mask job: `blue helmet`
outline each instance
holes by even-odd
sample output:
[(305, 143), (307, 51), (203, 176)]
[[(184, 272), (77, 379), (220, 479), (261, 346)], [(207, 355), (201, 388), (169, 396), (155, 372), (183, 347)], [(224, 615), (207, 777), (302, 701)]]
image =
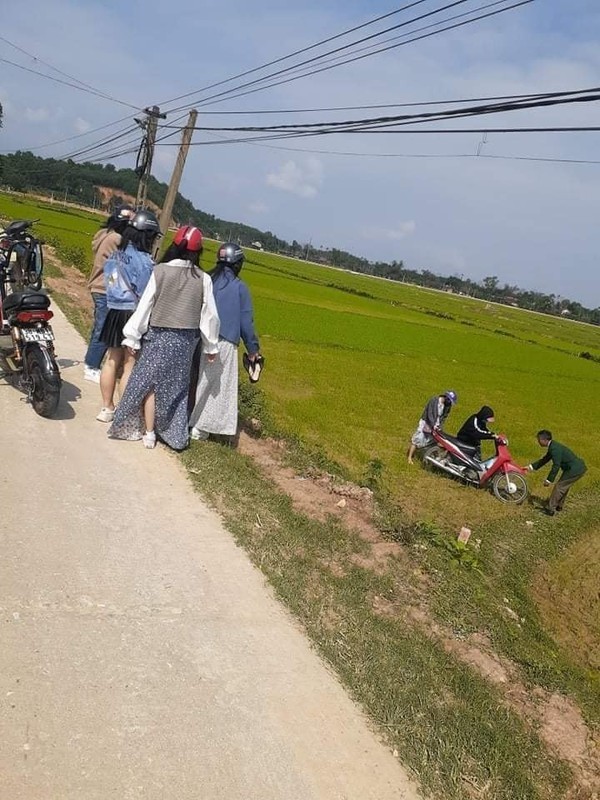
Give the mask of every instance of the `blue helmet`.
[(458, 400), (457, 394), (453, 390), (449, 390), (444, 392), (444, 397), (449, 400), (452, 405), (456, 404)]

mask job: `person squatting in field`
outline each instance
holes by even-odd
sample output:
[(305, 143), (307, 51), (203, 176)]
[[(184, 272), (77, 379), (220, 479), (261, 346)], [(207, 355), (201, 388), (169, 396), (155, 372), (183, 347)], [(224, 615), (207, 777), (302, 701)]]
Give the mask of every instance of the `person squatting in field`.
[(150, 211), (140, 210), (132, 217), (124, 231), (118, 248), (104, 263), (104, 273), (108, 311), (99, 339), (107, 348), (107, 353), (100, 377), (100, 383), (103, 405), (96, 419), (106, 423), (113, 422), (115, 407), (114, 400), (117, 378), (122, 369), (120, 381), (120, 394), (124, 393), (135, 359), (130, 350), (122, 346), (123, 328), (133, 313), (152, 273), (154, 262), (150, 255), (160, 231), (157, 217)]
[(124, 343), (133, 353), (141, 352), (115, 414), (113, 423), (107, 434), (112, 438), (134, 440), (142, 439), (145, 447), (154, 448), (157, 436), (175, 450), (185, 449), (189, 440), (188, 417), (188, 399), (192, 359), (200, 336), (203, 359), (212, 364), (216, 361), (218, 349), (219, 323), (211, 278), (198, 267), (203, 245), (202, 231), (192, 226), (183, 226), (177, 231), (161, 262), (156, 265), (135, 312), (123, 327)]
[(414, 455), (416, 450), (426, 447), (432, 440), (431, 434), (434, 429), (442, 428), (453, 406), (457, 401), (457, 396), (454, 391), (449, 390), (441, 394), (432, 397), (427, 403), (424, 409), (415, 432), (412, 437), (410, 446), (407, 455), (408, 463), (412, 465)]
[(553, 439), (552, 434), (549, 430), (543, 429), (537, 433), (538, 444), (547, 450), (546, 454), (539, 460), (528, 465), (527, 470), (532, 471), (537, 471), (552, 460), (552, 467), (548, 476), (544, 482), (544, 486), (551, 486), (558, 474), (562, 470), (560, 478), (554, 487), (546, 506), (543, 510), (547, 515), (552, 516), (563, 509), (566, 498), (572, 486), (584, 475), (587, 470), (585, 462), (568, 448)]
[(191, 438), (196, 439), (207, 439), (210, 434), (233, 436), (237, 433), (238, 413), (238, 359), (237, 350), (240, 340), (244, 342), (250, 362), (254, 363), (260, 357), (259, 342), (254, 327), (252, 302), (248, 288), (239, 276), (245, 257), (241, 248), (235, 243), (224, 243), (219, 247), (216, 266), (211, 273), (215, 301), (220, 321), (220, 330), (218, 346), (219, 357), (217, 361), (210, 361), (206, 353), (200, 355), (199, 372), (194, 407), (190, 416)]
[(104, 279), (104, 265), (106, 261), (118, 248), (122, 239), (122, 233), (135, 212), (132, 206), (125, 205), (116, 208), (108, 218), (104, 226), (97, 231), (92, 240), (93, 264), (87, 284), (94, 304), (94, 318), (92, 331), (84, 362), (84, 379), (98, 383), (100, 382), (100, 368), (107, 349), (106, 345), (100, 341), (100, 335), (108, 312)]
[(485, 440), (492, 440), (496, 438), (496, 434), (488, 429), (488, 423), (495, 421), (494, 413), (491, 407), (484, 405), (478, 412), (468, 417), (461, 427), (456, 435), (456, 438), (468, 445), (476, 448), (475, 457), (481, 461), (481, 442)]

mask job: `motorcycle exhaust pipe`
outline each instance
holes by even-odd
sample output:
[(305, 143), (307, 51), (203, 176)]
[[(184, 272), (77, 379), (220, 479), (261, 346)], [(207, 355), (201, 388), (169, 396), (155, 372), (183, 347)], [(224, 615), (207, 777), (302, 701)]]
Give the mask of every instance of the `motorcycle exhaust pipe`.
[(443, 470), (448, 472), (458, 477), (464, 477), (463, 472), (460, 470), (455, 468), (447, 461), (442, 462), (437, 459), (430, 457), (425, 457), (427, 462), (436, 466)]

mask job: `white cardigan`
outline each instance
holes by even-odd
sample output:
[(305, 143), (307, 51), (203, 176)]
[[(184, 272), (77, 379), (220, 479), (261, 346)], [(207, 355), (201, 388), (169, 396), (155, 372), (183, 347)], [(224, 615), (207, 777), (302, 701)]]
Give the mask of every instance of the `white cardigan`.
[[(152, 275), (140, 299), (137, 307), (123, 329), (124, 338), (121, 345), (137, 350), (141, 348), (141, 339), (148, 329), (150, 316), (153, 308), (156, 292), (156, 282), (153, 274)], [(218, 350), (218, 340), (220, 324), (213, 293), (212, 280), (206, 273), (202, 273), (203, 283), (203, 300), (199, 327), (203, 342), (203, 351), (209, 354), (216, 354)], [(180, 266), (189, 263), (182, 260), (177, 259), (168, 263)]]

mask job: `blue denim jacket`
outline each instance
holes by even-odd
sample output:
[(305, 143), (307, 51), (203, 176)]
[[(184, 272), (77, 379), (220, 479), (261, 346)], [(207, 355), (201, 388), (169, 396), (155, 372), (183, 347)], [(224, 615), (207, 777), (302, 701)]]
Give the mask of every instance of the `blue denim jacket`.
[(116, 250), (106, 261), (104, 265), (104, 278), (106, 290), (107, 305), (109, 309), (134, 311), (151, 276), (154, 266), (154, 262), (149, 254), (137, 250), (132, 244), (128, 244), (125, 250)]

